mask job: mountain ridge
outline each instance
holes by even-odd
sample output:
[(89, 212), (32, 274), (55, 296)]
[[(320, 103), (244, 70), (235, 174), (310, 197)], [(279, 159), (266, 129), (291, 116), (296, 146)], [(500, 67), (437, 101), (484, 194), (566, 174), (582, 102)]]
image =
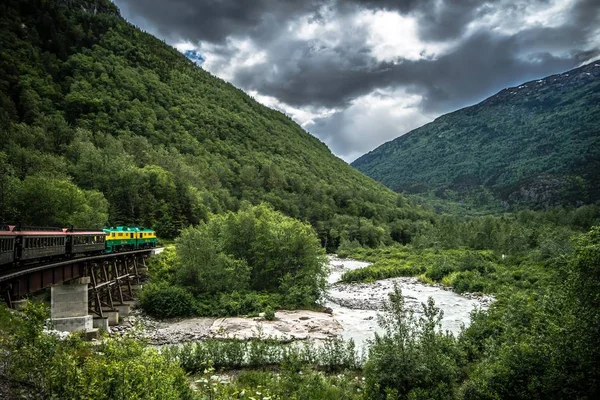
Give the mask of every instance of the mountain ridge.
[[(578, 68), (504, 89), (479, 103), (444, 115), (425, 125), (384, 144), (354, 161), (351, 165), (396, 191), (408, 193), (436, 193), (436, 197), (447, 197), (444, 191), (469, 192), (468, 187), (494, 191), (495, 197), (507, 206), (522, 205), (541, 207), (564, 204), (575, 205), (597, 201), (600, 197), (597, 175), (600, 150), (599, 134), (600, 93), (600, 63), (592, 62)], [(540, 176), (542, 188), (535, 188), (539, 181), (532, 186), (527, 183)]]
[[(332, 154), (325, 144), (281, 113), (260, 104), (238, 88), (206, 72), (175, 49), (122, 19), (116, 6), (108, 0), (8, 1), (0, 4), (0, 73), (0, 130), (3, 139), (0, 148), (1, 189), (0, 218), (34, 224), (141, 224), (154, 228), (164, 237), (174, 237), (181, 228), (206, 220), (209, 213), (220, 213), (263, 202), (290, 216), (311, 223), (326, 247), (334, 250), (342, 239), (357, 240), (369, 246), (410, 236), (414, 223), (428, 213), (358, 172)], [(72, 198), (72, 203), (64, 203), (63, 198)]]

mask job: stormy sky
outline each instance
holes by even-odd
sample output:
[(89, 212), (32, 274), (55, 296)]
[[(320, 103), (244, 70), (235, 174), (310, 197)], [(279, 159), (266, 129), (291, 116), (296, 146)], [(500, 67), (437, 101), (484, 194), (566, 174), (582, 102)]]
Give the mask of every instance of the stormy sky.
[(476, 103), (506, 87), (573, 68), (600, 56), (600, 0), (249, 0), (114, 0), (126, 19), (195, 58), (202, 68), (232, 83), (263, 103), (288, 114), (307, 130), (325, 142), (335, 154), (349, 162), (383, 143), (426, 123), (445, 113)]

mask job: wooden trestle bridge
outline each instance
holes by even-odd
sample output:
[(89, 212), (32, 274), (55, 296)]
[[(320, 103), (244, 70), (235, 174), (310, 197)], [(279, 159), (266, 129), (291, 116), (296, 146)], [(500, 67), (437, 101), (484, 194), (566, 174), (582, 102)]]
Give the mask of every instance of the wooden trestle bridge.
[[(22, 266), (18, 269), (0, 272), (0, 294), (9, 307), (13, 307), (26, 296), (47, 288), (52, 287), (52, 313), (55, 318), (55, 288), (64, 285), (68, 287), (69, 283), (75, 283), (84, 286), (82, 290), (78, 290), (76, 302), (85, 296), (87, 306), (86, 312), (104, 318), (106, 313), (116, 310), (120, 306), (133, 302), (135, 289), (139, 287), (147, 272), (146, 261), (148, 257), (155, 253), (158, 249), (145, 249), (116, 253), (72, 258), (38, 264)], [(78, 306), (79, 311), (75, 312), (81, 314), (81, 307)]]

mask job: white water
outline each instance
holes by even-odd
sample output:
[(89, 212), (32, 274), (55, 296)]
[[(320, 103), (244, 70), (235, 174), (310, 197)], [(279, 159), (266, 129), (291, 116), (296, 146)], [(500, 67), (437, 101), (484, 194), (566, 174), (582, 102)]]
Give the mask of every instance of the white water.
[(469, 298), (439, 287), (419, 283), (416, 278), (395, 278), (377, 281), (372, 283), (334, 283), (339, 281), (344, 272), (354, 269), (361, 268), (369, 265), (369, 263), (352, 260), (340, 259), (330, 256), (330, 273), (325, 305), (333, 310), (333, 317), (340, 323), (343, 328), (341, 335), (344, 339), (353, 339), (359, 348), (364, 348), (366, 340), (373, 338), (375, 332), (381, 333), (382, 329), (377, 325), (377, 317), (383, 301), (387, 300), (389, 294), (393, 289), (395, 281), (401, 289), (407, 304), (413, 308), (418, 316), (421, 309), (420, 305), (427, 302), (428, 297), (432, 297), (436, 305), (443, 311), (442, 328), (457, 334), (463, 325), (468, 327), (471, 311), (477, 307), (486, 307), (490, 300), (489, 298)]
[(442, 328), (458, 334), (462, 325), (469, 325), (469, 313), (476, 307), (486, 307), (491, 298), (470, 298), (462, 296), (440, 287), (423, 284), (412, 278), (397, 278), (382, 280), (371, 283), (355, 283), (347, 284), (338, 282), (345, 271), (369, 266), (369, 263), (352, 260), (343, 260), (330, 256), (329, 260), (330, 272), (324, 305), (332, 309), (332, 315), (306, 310), (287, 311), (283, 310), (276, 311), (276, 321), (266, 321), (262, 318), (194, 318), (175, 321), (155, 321), (145, 320), (147, 336), (154, 345), (180, 343), (201, 340), (211, 337), (215, 338), (233, 337), (244, 339), (258, 336), (260, 331), (264, 335), (284, 340), (325, 339), (340, 336), (344, 339), (353, 339), (359, 350), (365, 350), (367, 340), (373, 338), (375, 332), (383, 332), (377, 323), (377, 315), (396, 282), (401, 288), (407, 304), (415, 309), (416, 314), (420, 311), (420, 304), (426, 302), (428, 297), (433, 297), (437, 306), (443, 310)]

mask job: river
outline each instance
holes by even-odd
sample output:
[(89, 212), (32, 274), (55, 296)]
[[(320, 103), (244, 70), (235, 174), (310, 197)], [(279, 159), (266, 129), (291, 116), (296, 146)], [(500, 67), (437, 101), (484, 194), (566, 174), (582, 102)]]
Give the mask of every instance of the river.
[(288, 341), (311, 339), (324, 339), (338, 337), (354, 340), (358, 348), (364, 348), (367, 340), (382, 329), (377, 325), (377, 315), (395, 283), (401, 288), (407, 305), (413, 308), (418, 315), (420, 311), (420, 304), (426, 302), (428, 297), (432, 297), (439, 308), (443, 311), (442, 328), (458, 334), (462, 325), (468, 325), (470, 312), (477, 307), (485, 308), (493, 300), (488, 297), (459, 295), (443, 287), (429, 285), (418, 282), (416, 278), (396, 278), (381, 280), (371, 283), (343, 283), (339, 282), (344, 272), (369, 265), (368, 263), (329, 256), (330, 271), (324, 304), (331, 309), (329, 313), (301, 310), (290, 311), (282, 310), (276, 312), (275, 321), (267, 321), (260, 317), (212, 318), (193, 318), (175, 321), (160, 321), (144, 320), (146, 335), (156, 345), (180, 343), (200, 340), (208, 338), (233, 338), (246, 339), (260, 335), (273, 337)]
[(333, 310), (332, 316), (342, 327), (340, 334), (345, 339), (353, 339), (359, 347), (363, 345), (367, 339), (372, 338), (375, 332), (383, 332), (377, 321), (377, 315), (380, 311), (383, 303), (393, 289), (395, 283), (401, 288), (406, 304), (414, 310), (417, 315), (421, 312), (421, 303), (426, 303), (428, 297), (432, 297), (437, 305), (443, 312), (443, 317), (441, 321), (442, 329), (447, 330), (457, 334), (463, 325), (468, 326), (471, 311), (477, 307), (486, 308), (492, 300), (492, 297), (471, 295), (467, 296), (460, 295), (440, 286), (434, 286), (421, 283), (415, 278), (411, 277), (394, 278), (382, 280), (371, 283), (344, 283), (338, 282), (345, 271), (366, 267), (369, 263), (354, 260), (340, 259), (329, 255), (330, 274), (328, 281), (329, 285), (326, 295), (325, 305)]

